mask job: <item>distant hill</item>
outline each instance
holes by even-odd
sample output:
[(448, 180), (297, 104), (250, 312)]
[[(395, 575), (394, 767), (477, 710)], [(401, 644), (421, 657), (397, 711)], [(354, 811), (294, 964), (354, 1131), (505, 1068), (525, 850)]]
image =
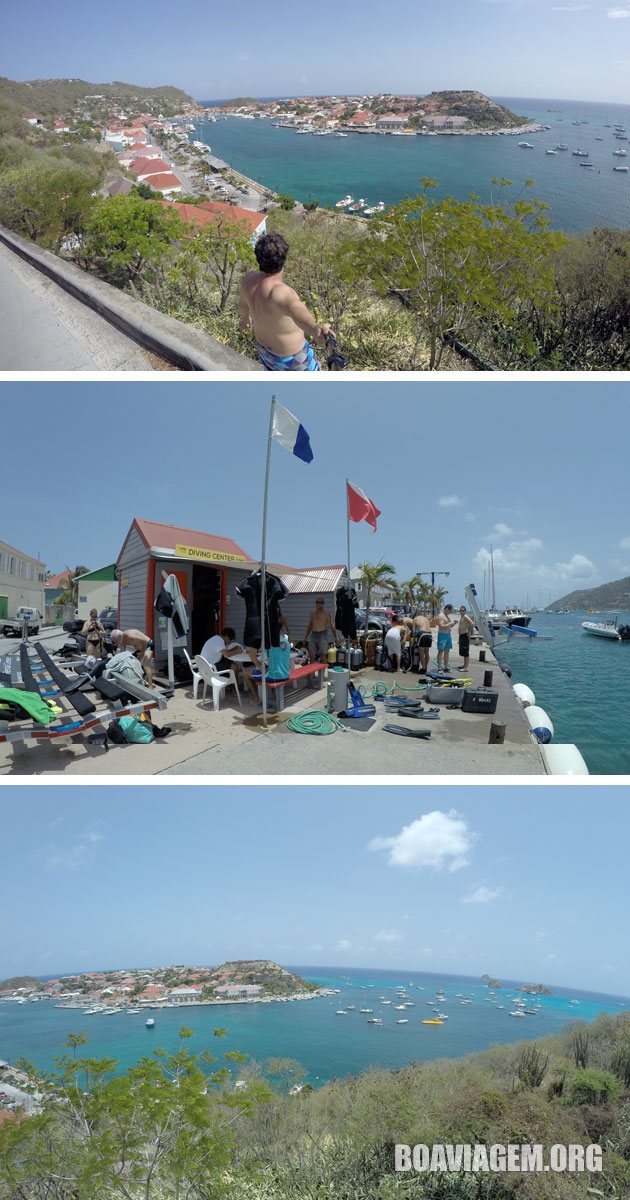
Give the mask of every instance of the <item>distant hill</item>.
[(138, 111), (162, 112), (166, 115), (174, 115), (186, 105), (196, 105), (194, 99), (182, 90), (168, 85), (148, 87), (116, 81), (109, 83), (92, 83), (77, 79), (47, 79), (18, 82), (0, 76), (0, 101), (19, 110), (22, 115), (33, 113), (46, 117), (69, 114), (77, 109), (86, 107), (86, 102), (94, 109), (98, 109), (99, 104), (127, 106), (134, 108)]
[(11, 990), (15, 990), (19, 988), (33, 988), (41, 986), (41, 982), (37, 978), (30, 976), (18, 976), (9, 978), (0, 982), (0, 991)]
[(313, 990), (315, 986), (270, 960), (238, 960), (226, 962), (212, 970), (213, 981), (234, 984), (260, 984), (268, 992), (274, 994)]
[(593, 588), (576, 590), (557, 600), (548, 606), (549, 611), (557, 611), (567, 609), (578, 611), (590, 610), (599, 611), (623, 611), (630, 610), (630, 576), (618, 580), (603, 584)]
[(466, 117), (475, 127), (500, 128), (524, 124), (528, 121), (527, 117), (517, 115), (507, 108), (478, 91), (461, 91), (445, 90), (432, 92), (420, 100), (421, 104), (430, 105), (432, 113), (441, 113), (445, 115)]

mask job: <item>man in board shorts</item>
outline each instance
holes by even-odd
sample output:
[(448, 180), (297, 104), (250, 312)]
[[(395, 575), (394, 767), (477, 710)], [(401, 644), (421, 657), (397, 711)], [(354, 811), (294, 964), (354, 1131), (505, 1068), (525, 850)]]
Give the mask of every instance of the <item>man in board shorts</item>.
[(474, 628), (474, 621), (469, 617), (465, 606), (461, 606), (459, 612), (460, 613), (458, 627), (459, 643), (458, 647), (459, 653), (464, 660), (459, 669), (463, 671), (467, 671), (469, 667), (470, 643), (470, 636)]
[(319, 371), (320, 367), (314, 350), (307, 338), (314, 338), (318, 345), (325, 346), (325, 335), (331, 331), (329, 325), (316, 322), (293, 288), (284, 283), (283, 271), (289, 247), (280, 234), (264, 234), (255, 242), (254, 251), (260, 270), (250, 272), (244, 277), (240, 292), (240, 314), (239, 329), (245, 333), (252, 324), (259, 358), (267, 371)]
[(413, 619), (414, 634), (418, 639), (419, 661), (419, 673), (426, 673), (429, 667), (430, 655), (430, 649), (432, 645), (431, 623), (429, 618), (423, 615), (416, 615)]
[(143, 632), (136, 629), (130, 629), (123, 631), (116, 629), (111, 632), (111, 638), (118, 652), (129, 649), (141, 663), (149, 687), (153, 686), (152, 664), (154, 649), (154, 642)]
[(438, 671), (449, 672), (449, 657), (452, 646), (451, 630), (457, 623), (457, 619), (452, 617), (454, 610), (453, 605), (447, 604), (432, 622), (438, 628), (437, 643), (437, 663)]

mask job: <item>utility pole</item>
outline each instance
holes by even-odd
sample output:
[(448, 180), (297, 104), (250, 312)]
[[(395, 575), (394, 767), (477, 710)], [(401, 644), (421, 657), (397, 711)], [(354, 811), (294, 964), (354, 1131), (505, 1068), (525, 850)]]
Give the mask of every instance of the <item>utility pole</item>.
[(426, 571), (422, 572), (418, 571), (419, 578), (422, 578), (422, 574), (430, 575), (431, 580), (432, 598), (431, 602), (432, 612), (431, 616), (435, 616), (435, 599), (434, 601), (435, 583), (436, 577), (441, 576), (448, 577), (450, 573), (449, 571)]

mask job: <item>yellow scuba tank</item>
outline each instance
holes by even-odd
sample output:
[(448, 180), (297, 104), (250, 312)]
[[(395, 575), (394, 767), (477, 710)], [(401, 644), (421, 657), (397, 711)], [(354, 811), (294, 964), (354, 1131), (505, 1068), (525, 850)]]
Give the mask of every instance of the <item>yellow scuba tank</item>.
[(327, 661), (329, 665), (334, 665), (337, 661), (337, 649), (335, 645), (331, 645), (327, 652)]

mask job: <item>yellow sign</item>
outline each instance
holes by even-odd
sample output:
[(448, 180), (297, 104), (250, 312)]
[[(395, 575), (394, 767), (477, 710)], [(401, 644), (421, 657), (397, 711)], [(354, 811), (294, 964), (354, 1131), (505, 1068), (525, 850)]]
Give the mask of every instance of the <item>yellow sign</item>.
[(249, 561), (245, 556), (210, 550), (198, 547), (182, 545), (176, 545), (175, 552), (178, 557), (188, 559), (194, 559), (209, 562), (227, 563), (238, 562), (245, 562)]

